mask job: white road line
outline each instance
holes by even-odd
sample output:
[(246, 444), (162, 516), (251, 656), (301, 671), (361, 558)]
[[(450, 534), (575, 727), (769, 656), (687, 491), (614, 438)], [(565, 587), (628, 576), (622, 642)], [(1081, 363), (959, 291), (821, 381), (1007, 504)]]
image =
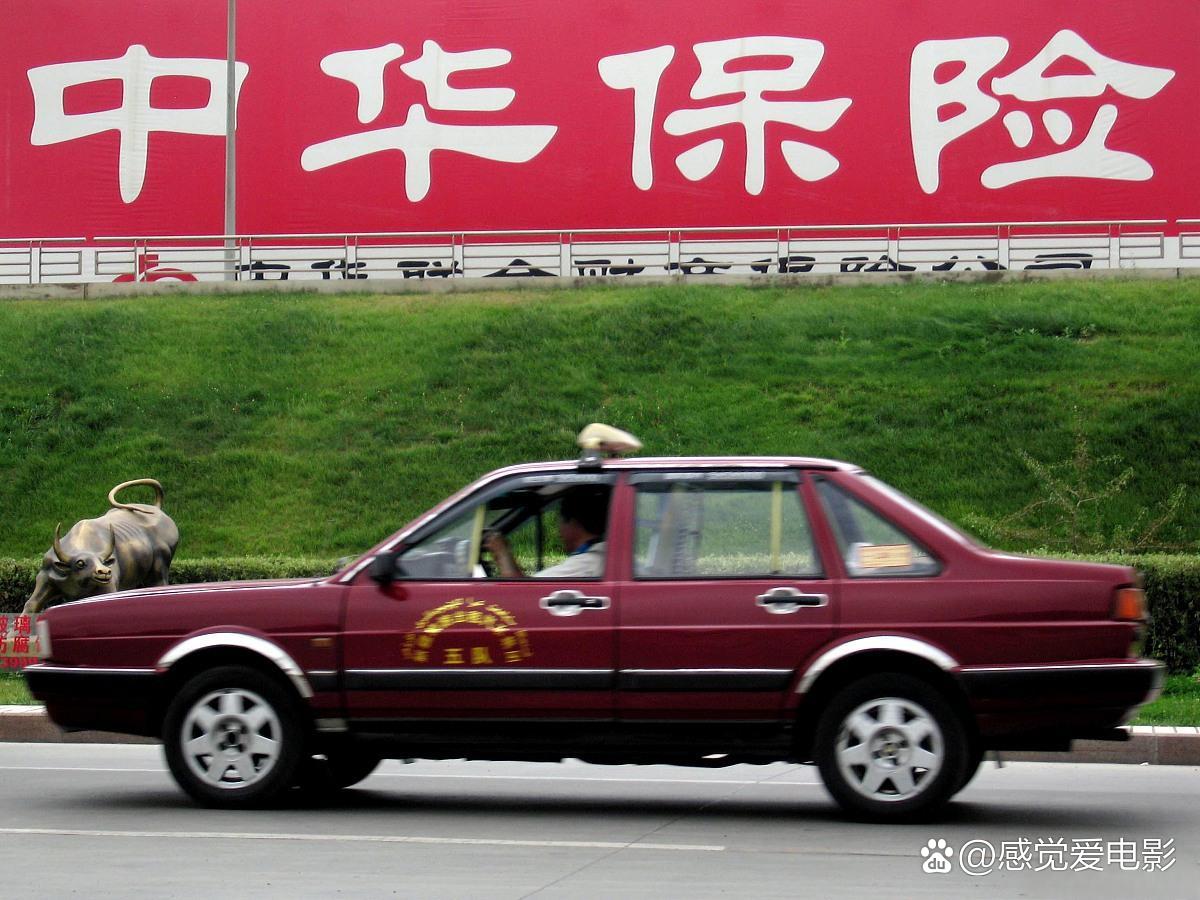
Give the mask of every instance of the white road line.
[[(755, 780), (665, 778), (625, 778), (596, 776), (534, 775), (499, 775), (396, 772), (378, 772), (370, 777), (426, 779), (469, 780), (565, 781), (622, 783), (631, 784), (700, 784), (745, 786), (759, 785), (814, 786), (821, 784), (816, 781), (798, 781), (765, 779)], [(0, 765), (0, 771), (44, 771), (113, 773), (118, 772), (143, 773), (167, 773), (166, 768), (109, 768), (87, 767), (23, 766), (10, 766)]]
[(164, 768), (140, 768), (118, 767), (112, 768), (90, 767), (66, 767), (44, 766), (0, 766), (0, 770), (19, 771), (47, 771), (70, 772), (89, 772), (112, 773), (120, 772), (143, 773), (164, 773), (168, 771)]
[(514, 839), (466, 838), (419, 836), (311, 834), (289, 833), (263, 833), (146, 831), (29, 828), (0, 828), (2, 835), (131, 838), (161, 838), (215, 840), (249, 840), (351, 843), (395, 843), (447, 845), (543, 847), (617, 850), (626, 849), (699, 852), (724, 852), (726, 847), (721, 845), (666, 844), (656, 843)]

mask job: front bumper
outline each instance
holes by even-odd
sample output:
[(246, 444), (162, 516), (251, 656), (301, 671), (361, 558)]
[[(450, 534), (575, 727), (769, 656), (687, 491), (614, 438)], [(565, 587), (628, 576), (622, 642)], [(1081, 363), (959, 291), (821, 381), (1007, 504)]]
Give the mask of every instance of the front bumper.
[(1153, 701), (1161, 691), (1167, 667), (1156, 661), (1139, 659), (1058, 664), (963, 668), (958, 673), (981, 736), (989, 746), (1004, 746), (1014, 749), (1035, 749), (1068, 744), (1072, 738), (1096, 738), (1129, 721), (1143, 704)]
[(136, 735), (157, 736), (161, 678), (154, 669), (99, 668), (38, 663), (25, 668), (24, 673), (31, 694), (45, 705), (50, 719), (66, 731), (99, 730)]

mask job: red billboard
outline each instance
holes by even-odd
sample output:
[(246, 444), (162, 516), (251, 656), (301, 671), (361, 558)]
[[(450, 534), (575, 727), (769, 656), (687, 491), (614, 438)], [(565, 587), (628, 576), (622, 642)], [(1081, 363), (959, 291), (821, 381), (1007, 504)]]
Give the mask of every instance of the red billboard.
[[(1200, 5), (1188, 0), (1134, 2), (867, 2), (636, 0), (356, 0), (241, 0), (236, 26), (237, 140), (237, 232), (275, 234), (889, 223), (941, 223), (1198, 218), (1200, 181), (1194, 170), (1200, 131)], [(0, 0), (8, 37), (0, 62), (3, 145), (0, 237), (220, 234), (224, 219), (226, 29), (224, 0)]]

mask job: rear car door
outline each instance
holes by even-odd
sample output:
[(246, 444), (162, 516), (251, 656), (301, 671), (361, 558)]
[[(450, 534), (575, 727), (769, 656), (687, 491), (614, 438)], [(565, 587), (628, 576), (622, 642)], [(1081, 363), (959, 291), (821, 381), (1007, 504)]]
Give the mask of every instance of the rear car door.
[[(350, 718), (363, 721), (563, 719), (608, 720), (613, 717), (614, 647), (614, 611), (611, 586), (604, 573), (593, 578), (540, 578), (533, 575), (563, 558), (554, 548), (558, 505), (564, 492), (585, 486), (608, 494), (616, 479), (612, 474), (564, 472), (511, 477), (471, 495), (408, 537), (399, 548), (397, 579), (382, 586), (361, 572), (350, 587), (344, 636), (344, 684)], [(527, 575), (503, 578), (481, 553), (486, 529), (504, 533)]]
[(646, 472), (632, 475), (626, 488), (634, 516), (626, 579), (621, 583), (618, 635), (618, 708), (621, 719), (648, 721), (777, 721), (781, 716), (798, 667), (831, 638), (836, 599), (834, 584), (825, 572), (810, 523), (799, 471), (789, 468), (723, 471)]

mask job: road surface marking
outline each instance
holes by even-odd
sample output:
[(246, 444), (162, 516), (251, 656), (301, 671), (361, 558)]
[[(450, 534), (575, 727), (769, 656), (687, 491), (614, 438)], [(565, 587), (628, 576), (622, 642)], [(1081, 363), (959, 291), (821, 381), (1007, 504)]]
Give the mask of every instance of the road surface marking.
[(316, 842), (437, 844), (484, 846), (507, 846), (621, 850), (628, 849), (699, 852), (723, 852), (727, 848), (722, 845), (674, 844), (626, 842), (436, 837), (426, 836), (307, 834), (295, 833), (143, 831), (119, 830), (26, 828), (0, 828), (2, 835), (136, 838), (165, 838), (211, 840), (250, 840)]

